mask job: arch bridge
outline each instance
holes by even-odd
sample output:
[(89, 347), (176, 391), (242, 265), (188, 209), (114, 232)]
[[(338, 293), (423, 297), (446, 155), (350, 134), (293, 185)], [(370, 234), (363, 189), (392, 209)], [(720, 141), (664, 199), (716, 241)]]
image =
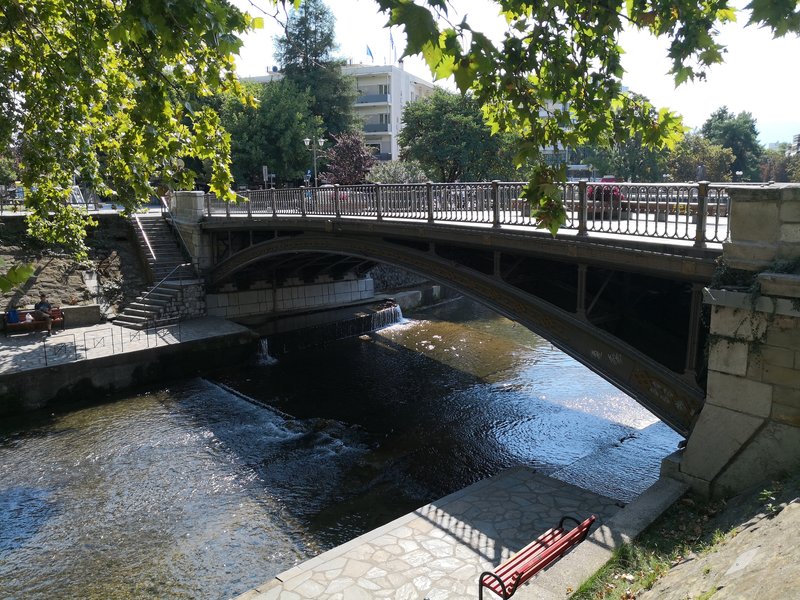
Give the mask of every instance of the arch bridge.
[(702, 289), (710, 283), (726, 232), (727, 198), (724, 189), (711, 186), (647, 186), (615, 184), (594, 190), (584, 182), (563, 187), (568, 214), (567, 226), (555, 236), (537, 229), (520, 196), (521, 184), (486, 184), (337, 187), (253, 192), (236, 204), (220, 203), (210, 196), (193, 196), (190, 208), (173, 198), (174, 223), (193, 236), (194, 255), (205, 255), (203, 266), (210, 291), (227, 286), (245, 290), (252, 281), (268, 279), (276, 286), (290, 279), (312, 282), (324, 274), (335, 280), (347, 273), (363, 275), (377, 263), (393, 264), (454, 289), (534, 331), (633, 397), (682, 435), (689, 434), (704, 404), (706, 361), (703, 350), (708, 334), (708, 320), (703, 318)]

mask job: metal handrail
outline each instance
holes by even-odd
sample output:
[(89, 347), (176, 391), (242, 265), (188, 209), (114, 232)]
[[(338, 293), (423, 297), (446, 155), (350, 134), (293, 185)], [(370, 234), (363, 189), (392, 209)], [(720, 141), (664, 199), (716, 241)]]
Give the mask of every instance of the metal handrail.
[[(103, 339), (102, 347), (109, 349), (112, 356), (126, 352), (126, 344), (124, 336), (119, 329), (110, 328), (102, 331), (102, 335), (95, 334), (92, 340), (95, 344), (89, 344), (88, 333), (84, 333), (82, 345), (78, 340), (75, 334), (67, 333), (62, 333), (56, 338), (43, 337), (39, 343), (42, 352), (39, 364), (46, 366), (92, 359), (90, 353), (102, 346), (96, 342)], [(133, 344), (137, 342), (141, 343), (143, 338), (145, 348), (158, 347), (160, 341), (165, 344), (179, 343), (183, 340), (180, 322), (166, 325), (162, 324), (156, 325), (139, 330), (129, 330), (127, 345)], [(167, 340), (163, 330), (169, 330), (173, 335), (175, 342)], [(110, 345), (105, 345), (105, 339), (110, 339)]]
[[(141, 296), (140, 300), (144, 300), (153, 292), (169, 279), (174, 272), (185, 267), (190, 267), (194, 265), (190, 262), (188, 263), (183, 263), (174, 267), (171, 271), (149, 290)], [(183, 280), (181, 276), (178, 281), (182, 283)]]
[(166, 197), (160, 196), (162, 213), (162, 218), (169, 221), (172, 225), (172, 230), (177, 235), (184, 253), (184, 256), (191, 257), (191, 253), (179, 229), (174, 225), (174, 218), (169, 207), (169, 204)]
[[(365, 218), (379, 220), (410, 220), (430, 223), (452, 223), (490, 226), (494, 228), (514, 226), (535, 227), (538, 220), (521, 194), (527, 183), (494, 181), (467, 183), (368, 184), (255, 190), (239, 193), (235, 204), (219, 201), (214, 194), (205, 194), (205, 204), (208, 217), (224, 214), (226, 218), (285, 217)], [(575, 230), (580, 237), (596, 233), (663, 239), (693, 243), (698, 248), (728, 240), (730, 200), (726, 184), (703, 182), (677, 183), (563, 182), (558, 186), (567, 216), (563, 230)]]
[(151, 256), (155, 261), (156, 257), (155, 251), (153, 249), (147, 234), (142, 226), (138, 215), (134, 215), (134, 219), (135, 219), (140, 232), (150, 253)]

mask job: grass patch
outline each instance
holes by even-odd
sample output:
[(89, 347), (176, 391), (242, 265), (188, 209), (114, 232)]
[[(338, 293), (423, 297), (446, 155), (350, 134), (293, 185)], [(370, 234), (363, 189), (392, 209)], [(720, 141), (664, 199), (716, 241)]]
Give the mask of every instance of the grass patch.
[(725, 507), (724, 502), (703, 500), (689, 495), (673, 505), (632, 543), (621, 546), (614, 554), (609, 562), (571, 596), (572, 600), (632, 600), (643, 590), (649, 589), (672, 567), (691, 555), (707, 552), (725, 539), (725, 535), (712, 523), (713, 518)]

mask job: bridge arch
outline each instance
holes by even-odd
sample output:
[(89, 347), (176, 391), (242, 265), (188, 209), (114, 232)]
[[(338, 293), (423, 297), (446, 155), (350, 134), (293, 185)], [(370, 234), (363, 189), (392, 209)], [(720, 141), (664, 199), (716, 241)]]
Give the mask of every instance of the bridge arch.
[(612, 383), (650, 410), (680, 434), (687, 436), (703, 404), (704, 392), (692, 380), (667, 368), (638, 350), (600, 328), (591, 326), (585, 319), (508, 283), (495, 272), (487, 273), (446, 258), (424, 248), (424, 244), (391, 243), (384, 239), (341, 235), (333, 233), (305, 233), (298, 235), (278, 237), (249, 246), (215, 265), (209, 274), (210, 285), (219, 285), (244, 269), (259, 262), (287, 255), (334, 255), (393, 265), (415, 273), (454, 289), (528, 328)]

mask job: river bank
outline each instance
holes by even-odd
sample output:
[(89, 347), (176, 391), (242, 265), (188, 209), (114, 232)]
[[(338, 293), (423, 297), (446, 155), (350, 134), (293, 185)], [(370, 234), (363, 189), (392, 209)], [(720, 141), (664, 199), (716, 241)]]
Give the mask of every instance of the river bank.
[(254, 362), (206, 372), (202, 378), (190, 378), (66, 411), (42, 411), (13, 425), (0, 419), (0, 464), (4, 473), (0, 498), (17, 508), (0, 513), (3, 531), (20, 531), (11, 544), (0, 549), (0, 596), (35, 598), (80, 596), (84, 598), (221, 598), (235, 596), (306, 560), (434, 501), (517, 465), (626, 504), (657, 479), (659, 460), (678, 443), (675, 434), (618, 391), (525, 329), (477, 307), (452, 302), (371, 335), (332, 342), (264, 364)]
[(623, 549), (573, 596), (573, 600), (639, 600), (736, 599), (756, 597), (772, 600), (786, 600), (800, 597), (800, 549), (792, 534), (800, 529), (800, 475), (794, 474), (782, 480), (764, 483), (725, 501), (710, 501), (689, 495), (677, 502), (640, 536)]

